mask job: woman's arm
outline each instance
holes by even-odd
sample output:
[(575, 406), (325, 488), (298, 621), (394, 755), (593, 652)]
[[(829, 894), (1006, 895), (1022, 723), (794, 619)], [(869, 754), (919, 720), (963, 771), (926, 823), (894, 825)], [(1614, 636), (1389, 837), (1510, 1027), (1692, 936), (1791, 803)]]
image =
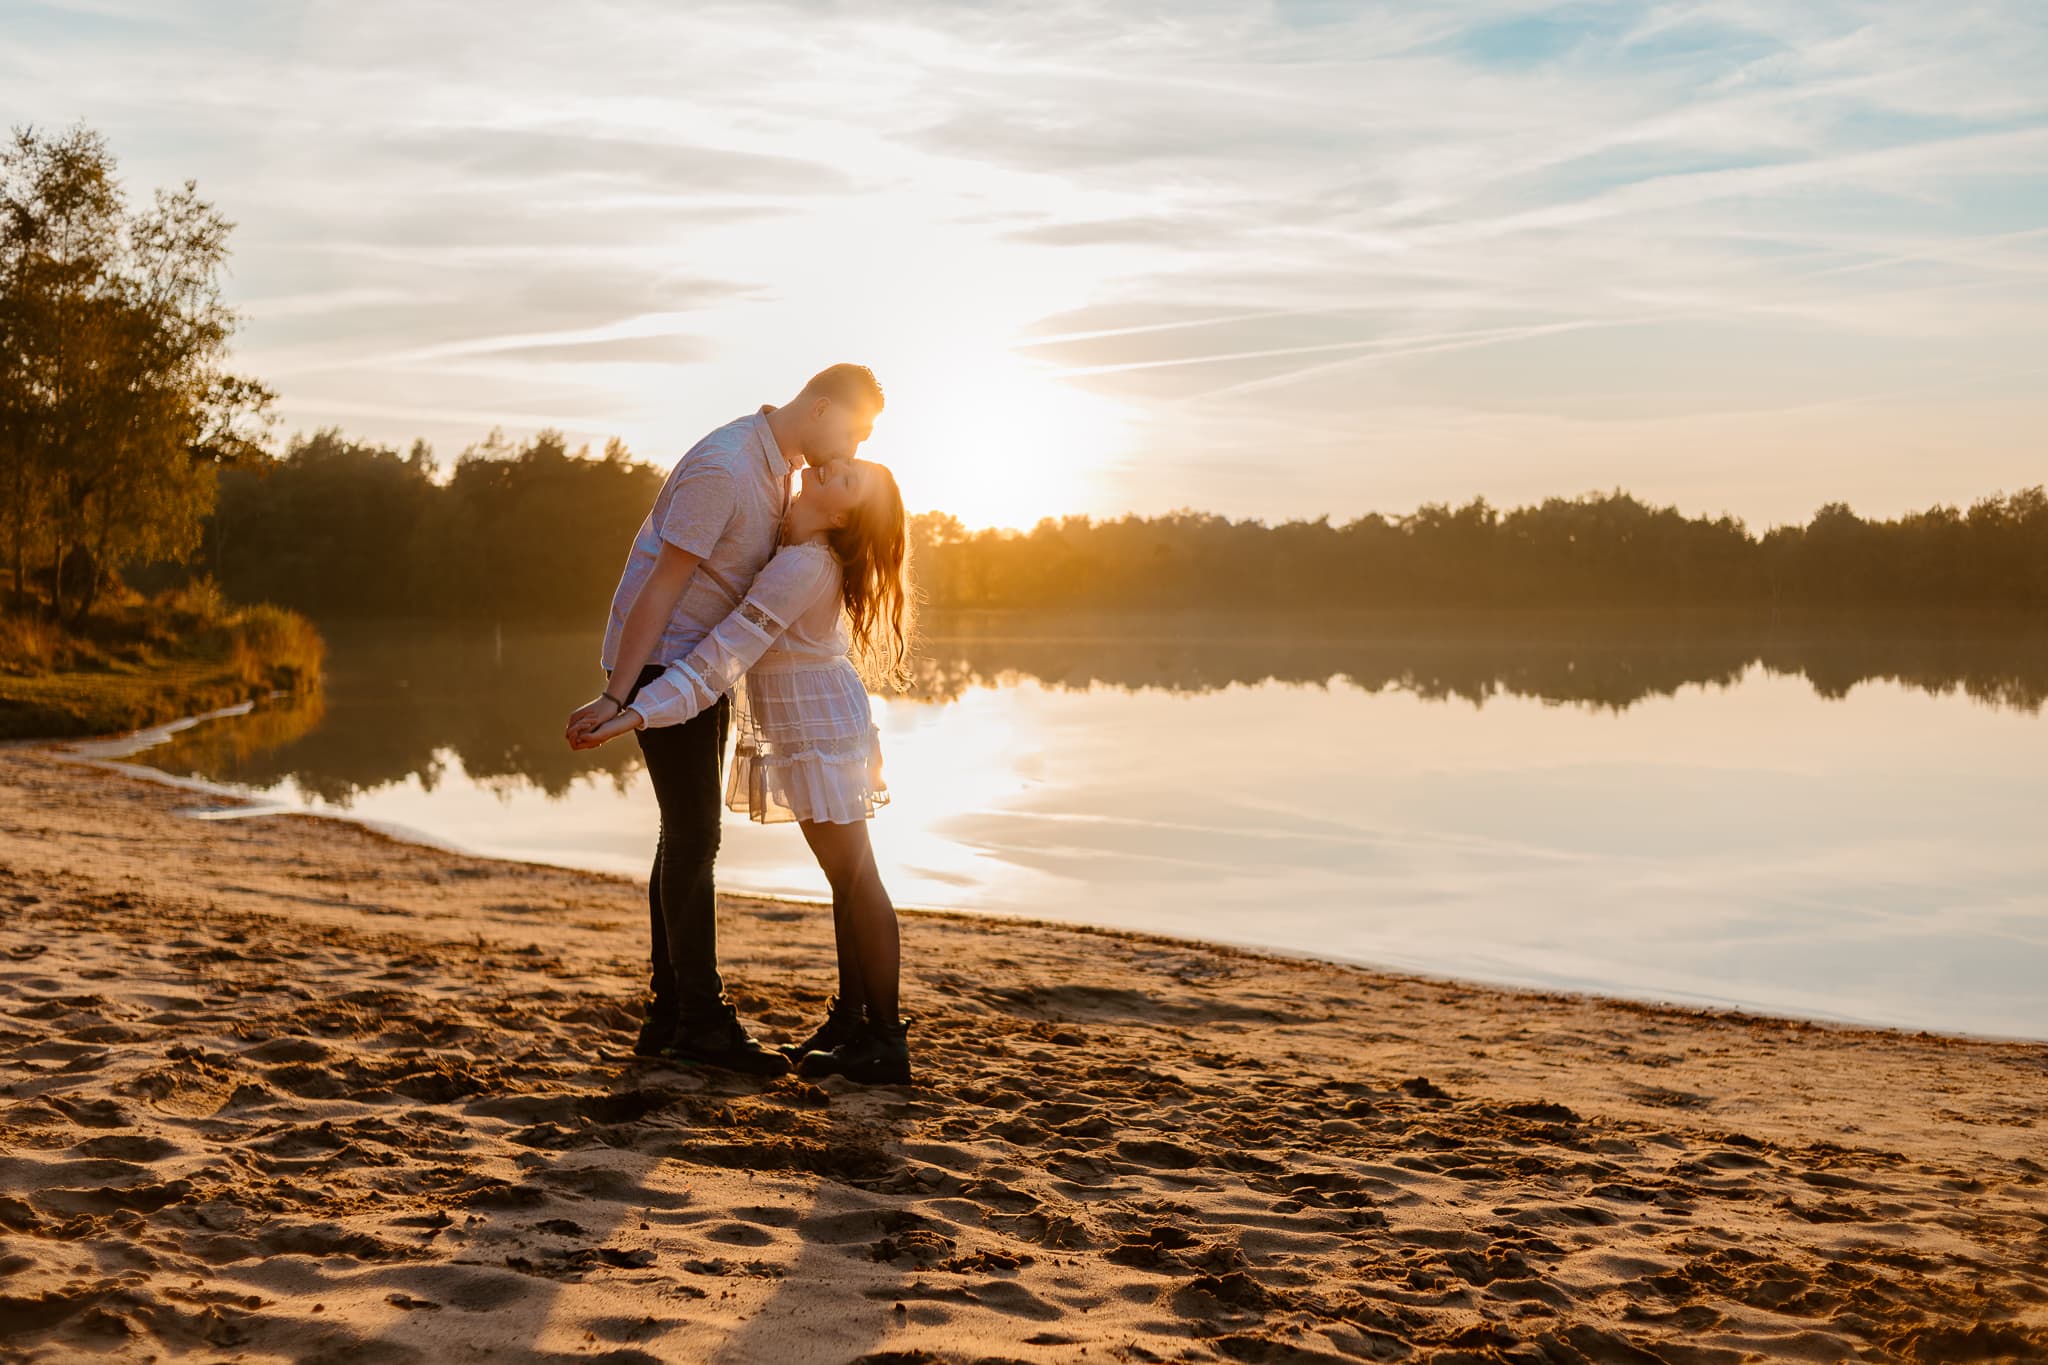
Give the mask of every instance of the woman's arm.
[(837, 571), (829, 553), (808, 549), (786, 549), (778, 553), (750, 587), (747, 598), (702, 641), (687, 659), (674, 663), (640, 690), (630, 707), (590, 731), (585, 748), (644, 726), (674, 725), (687, 722), (712, 705), (733, 686), (803, 612), (836, 587)]

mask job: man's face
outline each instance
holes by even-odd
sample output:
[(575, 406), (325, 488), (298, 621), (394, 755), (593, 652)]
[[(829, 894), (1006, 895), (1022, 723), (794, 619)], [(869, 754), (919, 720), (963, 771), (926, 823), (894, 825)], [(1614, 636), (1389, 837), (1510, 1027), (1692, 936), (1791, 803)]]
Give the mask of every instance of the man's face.
[(849, 404), (821, 398), (814, 407), (804, 434), (803, 449), (807, 461), (814, 466), (853, 459), (859, 447), (871, 434), (876, 414), (862, 405)]

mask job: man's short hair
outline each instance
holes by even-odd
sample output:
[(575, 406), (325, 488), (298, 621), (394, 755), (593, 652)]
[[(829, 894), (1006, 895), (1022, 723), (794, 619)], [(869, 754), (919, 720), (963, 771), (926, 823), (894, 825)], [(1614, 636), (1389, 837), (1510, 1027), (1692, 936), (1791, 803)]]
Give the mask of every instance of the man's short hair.
[(798, 398), (824, 397), (849, 406), (865, 406), (878, 413), (884, 406), (883, 390), (871, 370), (864, 366), (852, 364), (836, 364), (818, 373), (809, 380)]

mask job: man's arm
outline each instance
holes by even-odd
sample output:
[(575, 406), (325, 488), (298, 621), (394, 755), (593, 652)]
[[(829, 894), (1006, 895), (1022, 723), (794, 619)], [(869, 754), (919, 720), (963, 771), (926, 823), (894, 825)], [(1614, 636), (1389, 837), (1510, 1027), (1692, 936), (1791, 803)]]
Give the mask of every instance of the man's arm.
[(572, 712), (564, 736), (574, 746), (580, 735), (618, 713), (626, 695), (652, 655), (682, 593), (702, 558), (663, 540), (649, 575), (643, 582), (623, 623), (618, 651), (605, 693)]

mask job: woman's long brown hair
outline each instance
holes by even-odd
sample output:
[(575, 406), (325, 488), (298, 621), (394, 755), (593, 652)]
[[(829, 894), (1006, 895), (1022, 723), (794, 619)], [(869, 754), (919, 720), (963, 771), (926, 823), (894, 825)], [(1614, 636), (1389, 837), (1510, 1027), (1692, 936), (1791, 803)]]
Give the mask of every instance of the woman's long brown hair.
[(908, 688), (912, 599), (909, 578), (907, 527), (904, 506), (896, 481), (888, 467), (865, 460), (855, 462), (865, 471), (865, 494), (850, 512), (845, 525), (828, 531), (828, 541), (842, 568), (842, 596), (853, 642), (853, 655), (870, 684), (886, 684), (898, 691)]

